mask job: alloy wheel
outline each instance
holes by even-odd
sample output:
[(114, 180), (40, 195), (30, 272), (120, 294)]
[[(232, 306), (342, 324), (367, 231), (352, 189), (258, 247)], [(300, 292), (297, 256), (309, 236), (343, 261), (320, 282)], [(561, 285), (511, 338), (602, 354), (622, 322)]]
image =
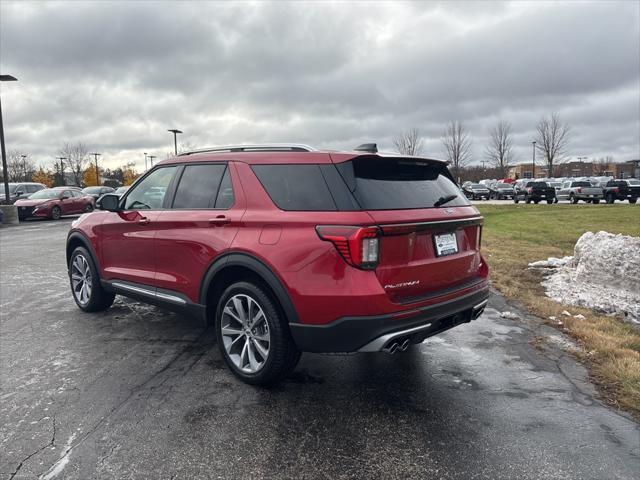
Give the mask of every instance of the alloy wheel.
[(260, 305), (251, 296), (244, 294), (236, 294), (227, 301), (222, 312), (221, 332), (225, 350), (229, 358), (237, 368), (246, 373), (256, 373), (263, 368), (269, 356), (270, 342), (270, 334), (267, 319)]
[(71, 280), (73, 289), (73, 293), (77, 301), (84, 306), (90, 302), (92, 290), (92, 276), (90, 267), (88, 261), (83, 255), (79, 254), (74, 257), (71, 270)]

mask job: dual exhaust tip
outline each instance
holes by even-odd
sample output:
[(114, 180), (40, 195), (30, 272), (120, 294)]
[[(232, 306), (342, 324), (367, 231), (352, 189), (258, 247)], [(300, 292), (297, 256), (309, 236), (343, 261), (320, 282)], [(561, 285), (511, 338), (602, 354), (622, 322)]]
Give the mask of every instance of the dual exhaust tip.
[(393, 354), (399, 351), (406, 351), (410, 344), (410, 338), (405, 338), (404, 340), (400, 339), (398, 340), (394, 340), (385, 346), (382, 351), (389, 354)]

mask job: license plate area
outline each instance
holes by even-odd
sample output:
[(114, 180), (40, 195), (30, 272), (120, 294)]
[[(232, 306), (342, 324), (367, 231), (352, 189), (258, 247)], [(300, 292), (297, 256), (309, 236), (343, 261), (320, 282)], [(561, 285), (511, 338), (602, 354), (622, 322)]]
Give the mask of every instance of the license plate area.
[(458, 253), (458, 247), (457, 236), (455, 232), (451, 232), (442, 234), (434, 235), (434, 239), (436, 256), (439, 257)]

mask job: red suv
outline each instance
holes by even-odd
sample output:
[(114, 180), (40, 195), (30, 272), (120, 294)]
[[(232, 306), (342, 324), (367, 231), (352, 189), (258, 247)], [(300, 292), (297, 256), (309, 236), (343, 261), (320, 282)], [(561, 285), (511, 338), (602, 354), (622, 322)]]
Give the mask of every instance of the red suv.
[(483, 219), (457, 187), (444, 162), (431, 159), (378, 154), (375, 144), (367, 144), (351, 152), (318, 151), (304, 145), (261, 145), (217, 148), (183, 154), (159, 163), (136, 182), (122, 197), (107, 193), (97, 203), (98, 210), (75, 221), (68, 236), (66, 251), (73, 298), (82, 310), (92, 312), (109, 308), (117, 293), (181, 312), (194, 313), (214, 326), (220, 352), (233, 373), (250, 384), (270, 384), (282, 378), (296, 366), (302, 352), (395, 352), (457, 325), (478, 318), (486, 305), (489, 291), (488, 267), (480, 252)]

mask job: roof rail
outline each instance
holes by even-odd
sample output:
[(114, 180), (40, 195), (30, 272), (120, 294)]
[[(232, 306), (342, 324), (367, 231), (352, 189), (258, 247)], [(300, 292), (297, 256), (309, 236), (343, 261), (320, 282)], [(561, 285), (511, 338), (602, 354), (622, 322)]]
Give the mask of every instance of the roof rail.
[(302, 144), (274, 143), (268, 144), (258, 144), (232, 145), (213, 147), (195, 150), (181, 153), (179, 156), (183, 156), (201, 153), (226, 152), (298, 152), (309, 152), (316, 151), (316, 149), (310, 146)]

